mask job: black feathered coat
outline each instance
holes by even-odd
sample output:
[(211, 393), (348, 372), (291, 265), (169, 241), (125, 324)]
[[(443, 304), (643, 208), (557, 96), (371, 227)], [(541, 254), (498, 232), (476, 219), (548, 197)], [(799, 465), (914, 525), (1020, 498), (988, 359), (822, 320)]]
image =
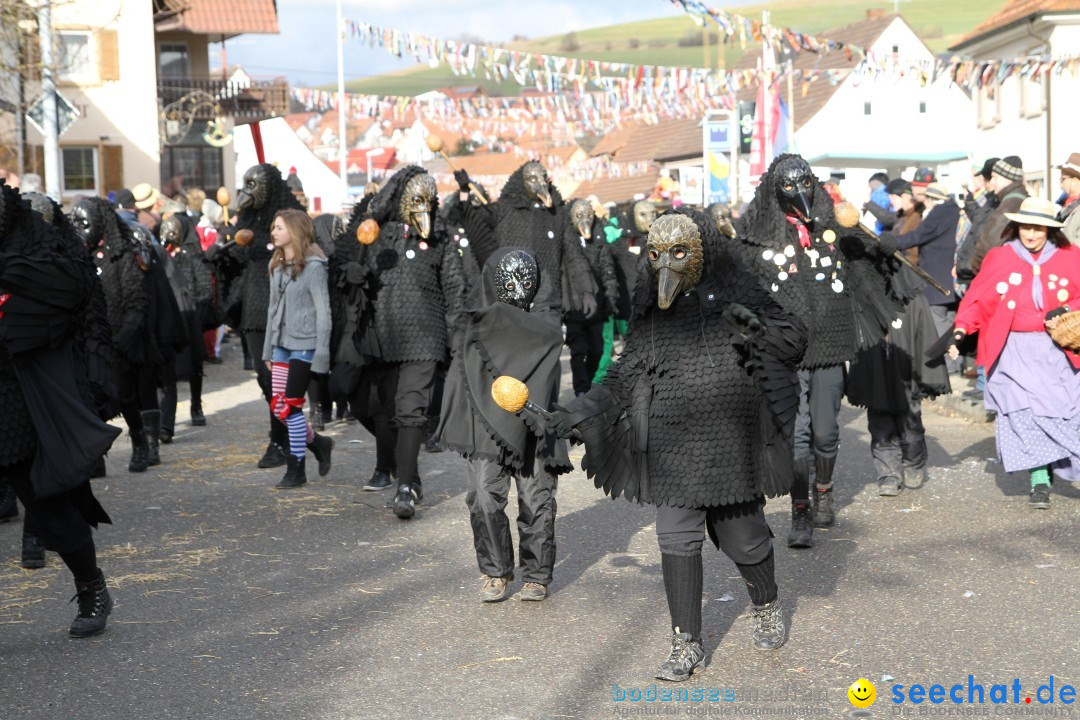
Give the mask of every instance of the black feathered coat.
[[(784, 310), (726, 250), (706, 215), (683, 209), (674, 212), (690, 215), (704, 232), (705, 272), (697, 288), (679, 296), (667, 311), (656, 306), (656, 279), (649, 265), (639, 286), (626, 346), (602, 383), (566, 406), (585, 438), (586, 453), (582, 467), (607, 494), (657, 505), (697, 508), (731, 505), (786, 493), (791, 473), (792, 435), (800, 388), (794, 368), (805, 347), (806, 331), (801, 321)], [(736, 304), (750, 309), (764, 325), (760, 332), (745, 337), (729, 315)]]

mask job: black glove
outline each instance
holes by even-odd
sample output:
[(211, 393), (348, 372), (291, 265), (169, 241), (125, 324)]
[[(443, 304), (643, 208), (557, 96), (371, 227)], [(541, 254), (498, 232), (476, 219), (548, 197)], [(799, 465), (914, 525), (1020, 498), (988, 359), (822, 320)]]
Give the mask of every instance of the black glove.
[(890, 232), (883, 232), (878, 238), (878, 246), (881, 253), (885, 255), (893, 255), (899, 248), (899, 246), (895, 235)]
[(586, 319), (591, 319), (596, 315), (598, 308), (595, 296), (591, 293), (585, 293), (582, 298), (582, 312)]
[(550, 412), (551, 416), (547, 427), (561, 439), (567, 439), (572, 438), (575, 426), (571, 422), (571, 415), (567, 409), (555, 403)]
[(1067, 313), (1070, 312), (1070, 308), (1067, 306), (1062, 306), (1048, 312), (1045, 317), (1045, 320), (1048, 321), (1054, 318)]
[(461, 192), (466, 193), (470, 192), (470, 186), (471, 182), (468, 173), (464, 170), (458, 170), (454, 172), (454, 177)]
[(606, 297), (606, 317), (612, 317), (618, 315), (618, 310), (617, 303), (614, 298), (610, 295)]
[(755, 335), (759, 333), (764, 329), (764, 325), (756, 314), (748, 308), (740, 304), (732, 303), (724, 312), (725, 319), (737, 329), (742, 335), (747, 336)]

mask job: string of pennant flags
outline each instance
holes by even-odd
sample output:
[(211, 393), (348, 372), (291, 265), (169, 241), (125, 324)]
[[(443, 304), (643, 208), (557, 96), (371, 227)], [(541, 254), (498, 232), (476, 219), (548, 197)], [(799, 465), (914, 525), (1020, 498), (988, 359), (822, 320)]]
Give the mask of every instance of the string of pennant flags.
[[(854, 68), (804, 70), (787, 63), (771, 68), (721, 70), (681, 66), (647, 65), (566, 57), (448, 40), (353, 20), (345, 21), (351, 35), (372, 48), (380, 48), (397, 57), (411, 57), (417, 63), (437, 67), (444, 64), (457, 76), (482, 77), (495, 81), (511, 81), (542, 94), (572, 96), (576, 101), (594, 91), (606, 93), (621, 104), (649, 103), (688, 96), (699, 99), (735, 94), (740, 90), (792, 76), (799, 83), (814, 82), (816, 78), (852, 74), (861, 82), (876, 80), (884, 74), (892, 78), (912, 78), (924, 85), (946, 79), (970, 91), (999, 84), (1012, 77), (1036, 78), (1049, 73), (1077, 75), (1080, 70), (1080, 55), (1053, 57), (1044, 55), (988, 60), (902, 58), (892, 54), (874, 54), (861, 47), (818, 38), (788, 29), (762, 25), (716, 9), (710, 17), (727, 22), (737, 36), (747, 32), (756, 42), (785, 37), (788, 47), (822, 52), (826, 49), (860, 55)], [(690, 0), (671, 0), (699, 10), (701, 5)]]

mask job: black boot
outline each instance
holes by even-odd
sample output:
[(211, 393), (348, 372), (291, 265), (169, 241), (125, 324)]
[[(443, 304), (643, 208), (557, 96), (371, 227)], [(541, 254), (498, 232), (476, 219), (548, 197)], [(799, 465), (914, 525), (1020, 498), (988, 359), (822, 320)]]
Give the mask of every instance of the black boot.
[(377, 491), (385, 489), (389, 487), (393, 484), (390, 472), (376, 468), (370, 480), (364, 485), (363, 489), (367, 491)]
[(815, 527), (823, 528), (832, 526), (835, 522), (835, 517), (833, 491), (833, 474), (836, 458), (828, 458), (816, 456), (816, 467), (817, 475), (816, 480), (814, 522)]
[(0, 489), (0, 523), (7, 522), (18, 517), (19, 514), (16, 502), (16, 492), (12, 485), (5, 483)]
[(79, 611), (77, 616), (70, 628), (69, 635), (76, 638), (84, 638), (99, 634), (105, 630), (107, 619), (113, 607), (113, 602), (108, 590), (103, 573), (99, 569), (98, 577), (87, 583), (76, 582), (76, 595), (72, 600), (78, 600)]
[(202, 393), (203, 377), (193, 373), (189, 381), (191, 394), (190, 407), (191, 425), (200, 427), (206, 425), (206, 419), (203, 412), (201, 397)]
[(141, 413), (143, 421), (145, 434), (148, 445), (148, 466), (154, 466), (161, 465), (159, 447), (160, 438), (162, 414), (160, 410), (146, 410)]
[(132, 447), (132, 455), (128, 468), (129, 472), (136, 473), (145, 472), (149, 466), (149, 444), (146, 437), (145, 431), (130, 432)]
[(320, 477), (324, 477), (331, 471), (331, 457), (335, 442), (333, 438), (324, 435), (320, 435), (316, 433), (312, 442), (306, 446), (312, 453), (318, 463), (318, 473)]
[(290, 453), (287, 457), (287, 471), (282, 480), (275, 487), (284, 489), (300, 487), (306, 483), (306, 458), (298, 458)]
[(414, 495), (415, 503), (423, 499), (422, 485), (418, 470), (418, 456), (424, 441), (425, 432), (423, 427), (404, 427), (399, 429), (395, 450), (395, 463), (398, 473), (399, 485), (409, 485)]
[(801, 500), (792, 502), (792, 515), (791, 528), (787, 540), (788, 547), (795, 548), (808, 548), (813, 546), (812, 534), (813, 530), (813, 510), (808, 500)]
[(269, 469), (279, 467), (286, 465), (286, 454), (282, 448), (275, 443), (271, 441), (268, 445), (263, 455), (258, 462), (258, 468), (263, 469)]
[(27, 533), (24, 528), (22, 539), (22, 548), (21, 567), (27, 569), (37, 569), (44, 568), (46, 564), (45, 550), (36, 535)]

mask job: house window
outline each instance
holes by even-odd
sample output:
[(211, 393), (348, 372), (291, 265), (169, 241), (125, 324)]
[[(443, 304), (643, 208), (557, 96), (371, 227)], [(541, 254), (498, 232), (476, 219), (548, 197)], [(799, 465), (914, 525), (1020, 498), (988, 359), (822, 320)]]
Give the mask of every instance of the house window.
[(222, 150), (205, 144), (199, 144), (168, 146), (163, 149), (161, 156), (161, 187), (166, 188), (203, 188), (211, 198), (215, 190), (224, 184)]
[(62, 194), (67, 195), (98, 195), (97, 178), (97, 153), (95, 147), (62, 147), (61, 151), (62, 155)]
[(1020, 116), (1026, 118), (1036, 117), (1042, 115), (1045, 109), (1043, 84), (1040, 79), (1033, 80), (1025, 78), (1020, 78), (1021, 98)]
[(159, 51), (159, 76), (163, 78), (188, 78), (191, 74), (191, 67), (187, 44), (161, 44)]
[(895, 55), (899, 53), (899, 49), (898, 45), (893, 45), (892, 48), (892, 53)]
[(868, 115), (867, 116), (871, 115), (871, 103), (869, 102), (865, 102), (864, 105), (864, 115)]
[(57, 76), (59, 80), (76, 83), (81, 82), (92, 82), (96, 80), (96, 74), (92, 61), (90, 43), (90, 33), (86, 31), (62, 31), (57, 34), (57, 49), (58, 69)]
[(925, 101), (923, 101), (919, 103), (919, 113), (922, 114), (926, 114), (927, 110), (927, 105)]

